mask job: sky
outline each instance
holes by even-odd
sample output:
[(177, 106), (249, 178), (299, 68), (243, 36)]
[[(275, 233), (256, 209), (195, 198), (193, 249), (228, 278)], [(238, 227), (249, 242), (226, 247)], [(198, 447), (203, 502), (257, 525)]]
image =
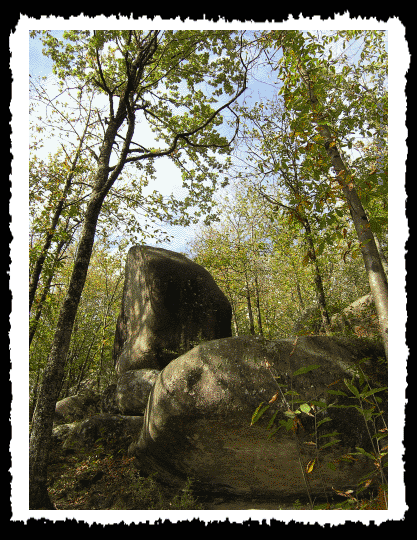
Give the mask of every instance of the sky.
[[(157, 173), (157, 182), (152, 183), (149, 187), (149, 191), (155, 189), (167, 197), (172, 193), (178, 198), (182, 198), (188, 193), (182, 186), (181, 176), (177, 167), (167, 158), (154, 160)], [(162, 224), (158, 227), (168, 232), (173, 237), (171, 242), (157, 243), (150, 239), (145, 240), (147, 244), (162, 247), (176, 251), (185, 252), (189, 251), (187, 245), (194, 237), (200, 226), (181, 227), (177, 226), (172, 227)], [(33, 39), (29, 38), (29, 71), (32, 76), (47, 76), (50, 84), (54, 79), (52, 72), (52, 61), (42, 54), (42, 45), (39, 38)], [(252, 80), (249, 88), (241, 99), (248, 100), (250, 94), (256, 99), (259, 91), (263, 96), (270, 98), (276, 90), (270, 86)], [(52, 141), (46, 140), (44, 149), (41, 156), (47, 158), (47, 153), (54, 153), (57, 148), (56, 140)], [(141, 133), (141, 143), (144, 139), (143, 136), (145, 131), (147, 144), (154, 136), (144, 122), (140, 127)], [(215, 199), (220, 200), (223, 194), (228, 194), (229, 188), (225, 190), (218, 189)], [(55, 35), (60, 38), (63, 31), (55, 29)], [(259, 78), (265, 80), (266, 71), (259, 73)], [(140, 222), (144, 221), (144, 218), (137, 217)], [(103, 96), (103, 105), (107, 105)], [(335, 51), (333, 57), (337, 56)]]
[[(165, 196), (169, 196), (172, 192), (178, 198), (183, 199), (187, 194), (187, 190), (182, 187), (181, 172), (168, 158), (161, 158), (154, 161), (157, 172), (157, 181), (149, 185), (149, 191), (157, 190)], [(55, 77), (52, 71), (53, 61), (42, 54), (42, 44), (40, 38), (29, 38), (29, 72), (32, 77), (47, 76), (47, 86), (51, 88)], [(158, 228), (165, 230), (173, 237), (171, 242), (157, 243), (150, 239), (146, 239), (146, 244), (182, 252), (188, 252), (187, 243), (193, 239), (200, 225), (193, 225), (189, 227), (171, 226), (162, 223)], [(268, 96), (272, 95), (271, 87), (253, 80), (244, 96), (247, 100), (249, 94), (256, 96), (259, 91)], [(54, 153), (58, 146), (56, 139), (49, 142), (46, 138), (44, 149), (38, 154), (46, 160), (48, 153)], [(152, 147), (153, 134), (145, 124), (140, 125), (141, 134), (140, 143), (145, 139), (143, 131), (147, 132), (146, 138), (147, 144)], [(222, 194), (227, 193), (229, 189), (219, 189), (214, 198), (221, 201)], [(59, 39), (62, 35), (62, 31), (55, 29), (55, 34)], [(107, 105), (104, 97), (103, 99), (103, 105)]]
[[(178, 170), (169, 160), (161, 159), (156, 160), (156, 167), (158, 174), (158, 179), (157, 184), (153, 184), (151, 188), (157, 190), (163, 194), (168, 195), (172, 192), (177, 193), (181, 193), (181, 176)], [(51, 60), (42, 54), (42, 45), (40, 39), (29, 39), (29, 71), (32, 76), (48, 76), (48, 81), (53, 81), (55, 77), (52, 73), (52, 68), (53, 64)], [(186, 250), (186, 244), (192, 234), (192, 228), (176, 227), (170, 227), (165, 224), (161, 227), (174, 237), (171, 243), (165, 242), (157, 245), (160, 247), (182, 252)], [(44, 150), (45, 157), (50, 152), (54, 152), (56, 148), (55, 144), (46, 142)], [(148, 240), (148, 245), (156, 245), (156, 243)], [(57, 37), (62, 33), (60, 31), (56, 31)], [(150, 137), (153, 134), (149, 133)]]

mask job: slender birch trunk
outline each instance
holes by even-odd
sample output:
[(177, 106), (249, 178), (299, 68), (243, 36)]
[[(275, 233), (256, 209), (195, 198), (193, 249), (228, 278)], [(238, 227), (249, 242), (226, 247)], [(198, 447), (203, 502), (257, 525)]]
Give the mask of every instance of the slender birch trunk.
[(317, 114), (317, 129), (324, 140), (324, 146), (336, 173), (336, 178), (341, 187), (350, 212), (360, 245), (362, 255), (379, 322), (380, 333), (382, 338), (386, 356), (388, 360), (388, 283), (374, 237), (365, 211), (354, 185), (354, 181), (348, 167), (343, 161), (328, 125), (318, 122), (323, 120), (324, 115), (318, 114), (319, 103), (314, 91), (310, 76), (301, 66), (300, 73), (308, 92), (308, 96), (313, 112)]
[(328, 314), (326, 301), (324, 289), (320, 271), (318, 264), (316, 253), (311, 230), (310, 225), (308, 219), (304, 218), (304, 224), (306, 232), (306, 238), (309, 248), (309, 252), (310, 258), (314, 265), (315, 270), (314, 281), (316, 291), (316, 295), (323, 324), (324, 329), (326, 334), (330, 334), (330, 319)]

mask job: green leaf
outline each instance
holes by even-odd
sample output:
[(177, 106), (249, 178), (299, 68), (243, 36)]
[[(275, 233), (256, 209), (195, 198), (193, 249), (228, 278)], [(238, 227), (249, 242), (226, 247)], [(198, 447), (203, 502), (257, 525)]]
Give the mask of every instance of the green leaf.
[(313, 370), (317, 369), (321, 367), (320, 365), (308, 365), (310, 366), (303, 367), (297, 370), (293, 373), (293, 376), (295, 376), (306, 373)]
[(374, 408), (368, 409), (363, 410), (358, 408), (358, 410), (362, 413), (365, 420), (365, 421), (369, 421), (372, 419), (373, 415)]
[(333, 440), (335, 441), (331, 441), (320, 447), (320, 450), (326, 448), (330, 447), (338, 443), (339, 442), (341, 441), (339, 440)]
[(344, 379), (344, 382), (348, 389), (353, 393), (356, 398), (360, 398), (360, 394), (357, 388), (350, 382), (346, 379)]
[(375, 460), (375, 457), (369, 453), (364, 450), (363, 448), (357, 447), (355, 448), (360, 452), (354, 453), (352, 451), (351, 455), (357, 455), (361, 454), (364, 455), (369, 458), (373, 460)]
[(293, 390), (289, 390), (285, 392), (284, 395), (289, 396), (299, 396), (299, 393)]
[(355, 405), (346, 405), (332, 404), (328, 407), (344, 409), (345, 408), (353, 408), (357, 409), (359, 408)]
[(311, 410), (311, 406), (309, 404), (305, 403), (304, 402), (301, 406), (300, 404), (300, 410), (305, 413), (308, 414), (309, 414), (310, 410)]
[(321, 420), (317, 423), (317, 428), (319, 427), (323, 424), (332, 420), (330, 417), (327, 417)]
[(251, 426), (259, 420), (266, 411), (267, 410), (268, 410), (270, 406), (269, 404), (265, 405), (264, 406), (264, 402), (262, 402), (257, 408), (254, 413), (251, 420)]
[(293, 421), (291, 418), (286, 421), (284, 420), (280, 420), (279, 422), (281, 427), (284, 427), (287, 431), (291, 431), (293, 427)]
[(272, 428), (276, 417), (279, 411), (277, 410), (273, 415), (269, 422), (268, 423), (268, 424), (266, 429), (270, 429)]
[(342, 391), (336, 390), (327, 390), (327, 393), (333, 395), (338, 395), (347, 396), (347, 394)]
[(319, 436), (319, 438), (335, 437), (336, 436), (341, 434), (336, 431), (334, 431), (334, 432), (322, 435)]
[(310, 402), (316, 406), (321, 408), (322, 409), (326, 409), (328, 405), (324, 402), (322, 401), (318, 401), (314, 400)]
[(378, 392), (384, 391), (388, 389), (388, 387), (383, 387), (381, 388), (369, 390), (360, 394), (360, 396), (364, 398), (374, 394)]

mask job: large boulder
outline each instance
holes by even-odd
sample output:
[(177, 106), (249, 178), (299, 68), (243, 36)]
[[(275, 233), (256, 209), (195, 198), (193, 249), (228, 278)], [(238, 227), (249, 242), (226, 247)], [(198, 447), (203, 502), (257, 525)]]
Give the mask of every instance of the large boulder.
[(353, 333), (360, 337), (379, 337), (380, 331), (375, 307), (372, 294), (368, 294), (355, 301), (340, 312), (331, 317), (331, 330), (334, 332), (340, 332), (344, 334)]
[(125, 415), (143, 415), (147, 405), (149, 395), (159, 373), (159, 370), (144, 369), (128, 371), (122, 374), (118, 380), (115, 393), (115, 403), (120, 414)]
[[(330, 318), (330, 332), (345, 335), (356, 335), (357, 337), (380, 338), (380, 333), (378, 320), (372, 294), (367, 294), (354, 301), (345, 308), (339, 312), (334, 314)], [(321, 313), (318, 306), (314, 306), (309, 308), (302, 313), (294, 324), (292, 334), (296, 336), (306, 335), (325, 334)]]
[(62, 444), (63, 444), (72, 431), (77, 426), (77, 422), (72, 422), (74, 423), (66, 424), (60, 424), (54, 427), (52, 433), (52, 440), (57, 443)]
[(117, 384), (115, 383), (108, 386), (103, 392), (101, 396), (100, 404), (100, 408), (102, 413), (115, 414), (120, 414), (120, 412), (116, 400), (116, 396)]
[(143, 424), (143, 416), (128, 416), (105, 414), (98, 414), (82, 421), (64, 426), (57, 426), (53, 431), (53, 438), (62, 443), (65, 450), (71, 449), (75, 451), (90, 450), (96, 445), (100, 445), (106, 451), (122, 451), (127, 452), (129, 446), (140, 431)]
[(173, 359), (190, 349), (197, 343), (203, 340), (212, 340), (231, 336), (231, 321), (232, 313), (230, 304), (208, 271), (183, 255), (165, 249), (146, 246), (134, 246), (129, 251), (126, 262), (125, 279), (121, 312), (117, 322), (113, 352), (116, 371), (119, 375), (129, 370), (144, 369), (162, 369)]
[(69, 396), (61, 400), (56, 403), (54, 422), (57, 423), (67, 423), (81, 420), (98, 412), (100, 408), (100, 396), (92, 392), (86, 392), (88, 393)]
[[(356, 377), (358, 360), (368, 358), (361, 366), (373, 388), (387, 386), (387, 369), (378, 359), (384, 357), (384, 349), (377, 344), (359, 339), (334, 338), (325, 336), (300, 337), (295, 345), (292, 340), (269, 341), (250, 337), (236, 337), (203, 343), (173, 361), (161, 371), (151, 392), (140, 437), (128, 450), (135, 458), (136, 466), (145, 474), (157, 473), (157, 479), (172, 486), (182, 486), (188, 476), (193, 478), (195, 488), (201, 492), (253, 499), (293, 499), (307, 495), (297, 451), (299, 445), (304, 467), (316, 457), (314, 417), (302, 413), (299, 417), (302, 425), (290, 424), (297, 430), (298, 442), (293, 432), (282, 428), (268, 441), (266, 424), (276, 412), (275, 425), (281, 420), (288, 421), (287, 410), (279, 395), (259, 422), (251, 426), (252, 415), (261, 403), (268, 403), (278, 390), (277, 380), (284, 390), (292, 389), (306, 402), (321, 401), (323, 405), (317, 408), (317, 422), (327, 417), (332, 419), (321, 424), (318, 433), (322, 445), (336, 439), (340, 442), (320, 451), (320, 459), (313, 472), (308, 475), (312, 494), (319, 497), (336, 489), (354, 488), (363, 475), (374, 468), (361, 454), (356, 460), (339, 460), (343, 455), (357, 447), (370, 451), (371, 445), (365, 423), (357, 409), (350, 407), (355, 403), (344, 382)], [(310, 364), (321, 367), (293, 377), (295, 371)], [(387, 413), (385, 392), (381, 392), (382, 401), (380, 407)], [(329, 389), (346, 394), (328, 394)], [(291, 398), (288, 394), (287, 399), (291, 408)], [(324, 404), (334, 405), (326, 410)]]

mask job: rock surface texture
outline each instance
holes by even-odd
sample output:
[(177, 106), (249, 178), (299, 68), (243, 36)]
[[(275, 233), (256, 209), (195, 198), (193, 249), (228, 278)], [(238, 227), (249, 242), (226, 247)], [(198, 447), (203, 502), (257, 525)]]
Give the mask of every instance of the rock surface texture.
[(100, 399), (99, 395), (92, 393), (85, 394), (79, 394), (67, 397), (56, 403), (54, 423), (67, 423), (83, 419), (85, 417), (99, 412), (99, 403)]
[[(355, 335), (359, 337), (379, 338), (380, 332), (376, 311), (372, 295), (368, 294), (359, 298), (339, 312), (331, 316), (330, 321), (330, 328), (331, 332), (343, 335)], [(321, 314), (318, 306), (307, 308), (300, 316), (293, 327), (292, 334), (296, 336), (321, 334), (325, 335)]]
[(353, 333), (360, 337), (368, 337), (379, 336), (380, 332), (376, 311), (372, 295), (368, 294), (358, 299), (340, 312), (331, 317), (331, 330), (334, 332)]
[[(356, 461), (340, 461), (341, 456), (357, 447), (370, 450), (370, 442), (365, 423), (357, 409), (350, 407), (356, 402), (343, 380), (352, 381), (359, 387), (356, 364), (360, 359), (367, 358), (360, 366), (374, 389), (387, 386), (387, 367), (377, 359), (385, 357), (383, 348), (366, 340), (313, 336), (298, 338), (295, 346), (292, 340), (269, 341), (251, 337), (236, 337), (205, 342), (172, 361), (159, 374), (151, 392), (140, 437), (129, 448), (130, 454), (135, 456), (138, 469), (146, 474), (156, 472), (159, 480), (173, 486), (182, 485), (188, 476), (194, 479), (194, 484), (200, 491), (251, 499), (260, 498), (282, 500), (306, 495), (306, 489), (299, 463), (297, 446), (301, 453), (304, 467), (316, 457), (316, 442), (322, 445), (336, 439), (338, 443), (320, 451), (320, 458), (308, 479), (313, 496), (323, 496), (323, 490), (355, 488), (359, 479), (373, 468), (373, 464), (359, 456)], [(252, 415), (261, 403), (267, 404), (278, 391), (277, 381), (284, 390), (294, 390), (305, 402), (322, 401), (322, 407), (318, 407), (317, 422), (327, 417), (332, 419), (321, 424), (317, 433), (323, 438), (316, 439), (314, 433), (314, 417), (302, 413), (298, 417), (302, 423), (294, 426), (298, 436), (282, 427), (268, 440), (267, 423), (276, 412), (275, 425), (290, 418), (284, 413), (288, 410), (279, 394), (260, 421), (251, 426)], [(387, 418), (386, 391), (378, 393), (382, 400), (380, 406)], [(293, 375), (299, 369), (310, 365), (321, 366), (303, 374)], [(291, 405), (291, 396), (287, 395), (288, 405), (294, 410), (296, 405)], [(329, 389), (340, 392), (328, 394)], [(325, 410), (324, 404), (333, 406)]]
[(124, 372), (119, 378), (116, 387), (115, 398), (115, 402), (120, 414), (133, 416), (138, 415), (143, 415), (147, 405), (149, 395), (159, 373), (159, 370), (143, 369)]
[(142, 428), (143, 420), (143, 416), (128, 416), (104, 414), (98, 414), (82, 421), (62, 426), (57, 426), (53, 431), (53, 437), (58, 440), (62, 440), (64, 449), (80, 450), (82, 449), (87, 450), (93, 448), (95, 444), (100, 444), (105, 450), (114, 449), (126, 451), (133, 439)]
[(162, 369), (172, 360), (193, 347), (197, 342), (227, 337), (231, 336), (231, 305), (207, 270), (180, 254), (164, 249), (145, 246), (135, 246), (130, 249), (127, 257), (122, 307), (117, 323), (113, 352), (116, 370), (119, 375), (127, 371), (141, 369)]

